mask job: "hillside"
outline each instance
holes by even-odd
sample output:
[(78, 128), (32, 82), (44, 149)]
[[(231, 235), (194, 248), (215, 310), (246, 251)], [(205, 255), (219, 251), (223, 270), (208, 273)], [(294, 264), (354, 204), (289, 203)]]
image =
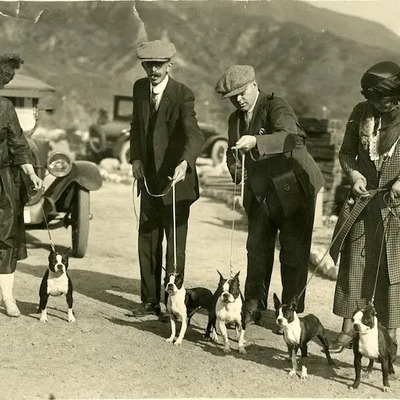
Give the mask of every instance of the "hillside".
[[(400, 39), (381, 25), (357, 18), (345, 16), (301, 2), (285, 0), (246, 2), (219, 2), (211, 0), (198, 2), (169, 1), (161, 2), (24, 2), (20, 4), (18, 20), (10, 17), (0, 17), (0, 35), (3, 51), (19, 52), (25, 60), (24, 72), (46, 81), (57, 89), (56, 103), (59, 109), (49, 123), (84, 128), (94, 117), (96, 110), (101, 107), (112, 110), (112, 95), (117, 94), (130, 94), (132, 82), (145, 74), (135, 56), (135, 49), (144, 39), (168, 38), (174, 42), (178, 50), (172, 75), (192, 88), (196, 95), (196, 106), (200, 119), (214, 121), (222, 130), (231, 107), (229, 101), (222, 101), (214, 92), (214, 84), (228, 66), (236, 63), (251, 64), (255, 67), (261, 88), (286, 98), (301, 116), (322, 117), (322, 106), (328, 107), (325, 116), (333, 118), (347, 118), (352, 106), (362, 98), (359, 92), (359, 82), (362, 72), (373, 63), (385, 59), (400, 60), (388, 48), (399, 48)], [(16, 2), (0, 2), (0, 10), (5, 14), (16, 17)], [(34, 22), (42, 10), (39, 20)]]

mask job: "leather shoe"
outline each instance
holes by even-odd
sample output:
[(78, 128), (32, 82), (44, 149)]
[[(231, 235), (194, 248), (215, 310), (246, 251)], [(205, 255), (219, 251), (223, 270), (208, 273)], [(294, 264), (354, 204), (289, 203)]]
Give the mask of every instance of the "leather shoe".
[(329, 345), (329, 352), (332, 353), (341, 353), (344, 349), (348, 349), (352, 348), (353, 340), (353, 335), (349, 334), (350, 333), (341, 332), (332, 344)]
[(278, 325), (273, 329), (273, 333), (277, 334), (278, 335), (283, 335), (284, 333), (284, 331), (282, 327)]
[(156, 316), (160, 315), (160, 308), (159, 304), (153, 303), (142, 302), (138, 307), (132, 310), (132, 316), (135, 317), (141, 317), (149, 315), (156, 315)]

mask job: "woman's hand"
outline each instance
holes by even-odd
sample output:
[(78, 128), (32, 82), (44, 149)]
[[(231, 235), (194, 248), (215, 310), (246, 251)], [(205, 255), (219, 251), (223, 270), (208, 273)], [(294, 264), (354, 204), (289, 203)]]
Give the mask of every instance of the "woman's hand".
[(367, 194), (368, 192), (366, 188), (366, 182), (364, 179), (358, 178), (353, 185), (352, 189), (353, 193), (358, 197)]
[(390, 190), (390, 197), (393, 201), (396, 198), (400, 198), (400, 180), (397, 180), (392, 186)]
[(35, 172), (31, 172), (33, 173), (30, 173), (29, 178), (32, 185), (32, 190), (33, 190), (37, 191), (41, 189), (43, 185), (43, 181), (37, 176)]

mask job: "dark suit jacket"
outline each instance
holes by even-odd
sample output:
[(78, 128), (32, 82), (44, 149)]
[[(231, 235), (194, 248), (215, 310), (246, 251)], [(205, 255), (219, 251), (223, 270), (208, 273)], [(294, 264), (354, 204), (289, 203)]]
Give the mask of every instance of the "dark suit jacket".
[[(153, 136), (154, 157), (157, 177), (167, 187), (169, 181), (168, 176), (172, 177), (177, 165), (185, 159), (188, 163), (188, 168), (185, 180), (176, 185), (176, 201), (195, 201), (199, 196), (198, 178), (196, 173), (195, 162), (200, 153), (204, 139), (204, 135), (198, 126), (194, 109), (194, 95), (189, 88), (169, 77), (168, 83), (163, 93), (158, 109)], [(135, 82), (133, 89), (133, 115), (130, 134), (130, 160), (141, 160), (146, 167), (146, 137), (148, 133), (150, 85), (148, 78), (144, 78)], [(172, 204), (172, 190), (163, 198), (164, 204)], [(139, 188), (143, 190), (142, 183)]]
[[(246, 158), (247, 179), (244, 202), (246, 207), (246, 199), (251, 191), (259, 201), (263, 200), (270, 190), (274, 190), (273, 179), (282, 175), (289, 170), (293, 171), (302, 188), (306, 197), (315, 197), (324, 182), (322, 174), (314, 160), (306, 149), (306, 134), (298, 123), (297, 118), (291, 107), (283, 99), (260, 92), (255, 107), (248, 134), (255, 135), (257, 142), (256, 147)], [(229, 147), (227, 153), (227, 163), (229, 167), (235, 163), (235, 157), (230, 149), (241, 136), (241, 122), (243, 118), (243, 112), (237, 110), (229, 117)]]

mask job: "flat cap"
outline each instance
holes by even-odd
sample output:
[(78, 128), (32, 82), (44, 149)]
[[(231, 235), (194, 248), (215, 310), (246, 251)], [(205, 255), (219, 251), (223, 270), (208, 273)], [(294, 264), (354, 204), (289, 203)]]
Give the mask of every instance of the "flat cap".
[(142, 43), (136, 50), (136, 54), (138, 58), (142, 61), (165, 61), (171, 59), (176, 53), (176, 48), (172, 42), (157, 40), (146, 42)]
[(220, 79), (217, 83), (215, 89), (217, 93), (221, 94), (223, 99), (228, 98), (237, 94), (243, 91), (249, 83), (253, 82), (256, 78), (254, 68), (248, 65), (235, 65), (228, 68), (228, 69)]

